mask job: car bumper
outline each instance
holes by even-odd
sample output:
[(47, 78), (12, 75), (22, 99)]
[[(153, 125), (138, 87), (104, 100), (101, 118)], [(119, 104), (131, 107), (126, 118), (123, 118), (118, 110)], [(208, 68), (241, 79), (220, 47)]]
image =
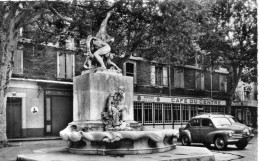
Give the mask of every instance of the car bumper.
[(234, 135), (231, 137), (227, 139), (227, 141), (229, 144), (236, 143), (241, 141), (245, 141), (249, 142), (254, 136), (254, 134), (246, 135), (241, 135), (243, 134), (239, 135), (241, 134), (237, 135)]

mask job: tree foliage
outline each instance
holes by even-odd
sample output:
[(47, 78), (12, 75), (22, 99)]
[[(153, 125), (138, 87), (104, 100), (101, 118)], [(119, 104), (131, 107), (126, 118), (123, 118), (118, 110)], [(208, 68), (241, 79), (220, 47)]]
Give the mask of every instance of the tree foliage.
[[(129, 0), (119, 0), (112, 5), (105, 1), (97, 2), (94, 1), (90, 2), (78, 1), (77, 3), (65, 4), (61, 2), (53, 2), (49, 5), (57, 12), (67, 17), (70, 17), (71, 21), (65, 21), (59, 17), (53, 18), (44, 15), (37, 23), (27, 28), (26, 33), (37, 33), (36, 35), (30, 34), (29, 38), (39, 38), (38, 41), (49, 41), (58, 42), (65, 44), (65, 40), (70, 36), (79, 42), (79, 40), (85, 38), (90, 34), (95, 35), (99, 28), (102, 21), (105, 17), (108, 11), (113, 10), (113, 13), (109, 20), (107, 29), (109, 34), (115, 38), (115, 42), (111, 44), (113, 52), (119, 56), (126, 55), (132, 55), (145, 57), (151, 59), (156, 59), (164, 63), (179, 64), (184, 64), (190, 57), (194, 57), (194, 48), (193, 39), (197, 37), (200, 25), (197, 25), (197, 20), (204, 9), (196, 0), (183, 1), (179, 0), (173, 1), (168, 0), (164, 1), (153, 0), (145, 2), (140, 0), (135, 1)], [(43, 33), (42, 36), (38, 33)]]
[(199, 38), (197, 42), (202, 50), (206, 53), (210, 55), (212, 61), (207, 65), (212, 65), (224, 67), (228, 69), (229, 73), (229, 80), (230, 86), (228, 87), (228, 91), (230, 95), (230, 100), (232, 101), (234, 96), (235, 90), (237, 86), (238, 82), (241, 78), (245, 81), (251, 81), (256, 80), (257, 58), (257, 9), (255, 0), (218, 0), (210, 7), (210, 11), (207, 18), (203, 23), (205, 28), (203, 30), (204, 34)]

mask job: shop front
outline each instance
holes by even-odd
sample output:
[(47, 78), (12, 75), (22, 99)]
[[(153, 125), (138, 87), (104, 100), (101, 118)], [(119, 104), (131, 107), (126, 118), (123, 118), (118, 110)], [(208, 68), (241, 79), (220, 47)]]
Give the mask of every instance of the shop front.
[(187, 123), (190, 118), (199, 114), (206, 113), (225, 113), (226, 100), (218, 100), (207, 98), (203, 98), (181, 97), (165, 97), (149, 95), (134, 95), (134, 120), (148, 127), (155, 128), (172, 128), (177, 129), (183, 126)]
[[(41, 137), (49, 135), (55, 136), (59, 136), (59, 131), (67, 126), (68, 123), (72, 121), (73, 111), (73, 107), (72, 84), (64, 84), (63, 82), (53, 81), (52, 82), (43, 80), (17, 79), (12, 79), (9, 85), (9, 88), (6, 95), (6, 109), (7, 135), (8, 139), (18, 138), (35, 137)], [(52, 88), (50, 88), (50, 84), (52, 84)]]

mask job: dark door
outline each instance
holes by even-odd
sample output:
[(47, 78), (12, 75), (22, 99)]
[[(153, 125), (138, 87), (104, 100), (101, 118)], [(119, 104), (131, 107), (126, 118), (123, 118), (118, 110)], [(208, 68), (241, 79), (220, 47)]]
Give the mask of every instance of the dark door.
[(188, 130), (190, 131), (190, 132), (192, 140), (192, 142), (200, 142), (200, 119), (192, 119), (191, 121), (190, 119), (189, 126)]
[(21, 116), (22, 106), (22, 98), (20, 98), (8, 97), (7, 100), (6, 114), (7, 122), (7, 136), (9, 139), (12, 138), (17, 138), (22, 137), (22, 120)]
[(201, 142), (209, 141), (206, 139), (208, 138), (207, 136), (210, 132), (214, 131), (214, 129), (212, 121), (209, 119), (202, 119), (201, 122), (201, 126), (202, 124), (200, 131)]
[(52, 135), (59, 135), (59, 132), (69, 125), (67, 124), (73, 121), (73, 104), (72, 97), (53, 96), (52, 99), (52, 115), (51, 113), (52, 119)]

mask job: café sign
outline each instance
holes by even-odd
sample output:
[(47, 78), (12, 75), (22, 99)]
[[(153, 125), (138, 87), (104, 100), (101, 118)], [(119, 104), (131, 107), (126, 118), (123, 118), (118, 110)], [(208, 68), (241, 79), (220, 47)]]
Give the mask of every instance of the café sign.
[(197, 98), (191, 98), (173, 97), (161, 97), (151, 96), (147, 96), (137, 95), (139, 96), (134, 96), (134, 101), (149, 102), (158, 102), (182, 104), (206, 105), (226, 105), (226, 101), (224, 100), (207, 99)]

